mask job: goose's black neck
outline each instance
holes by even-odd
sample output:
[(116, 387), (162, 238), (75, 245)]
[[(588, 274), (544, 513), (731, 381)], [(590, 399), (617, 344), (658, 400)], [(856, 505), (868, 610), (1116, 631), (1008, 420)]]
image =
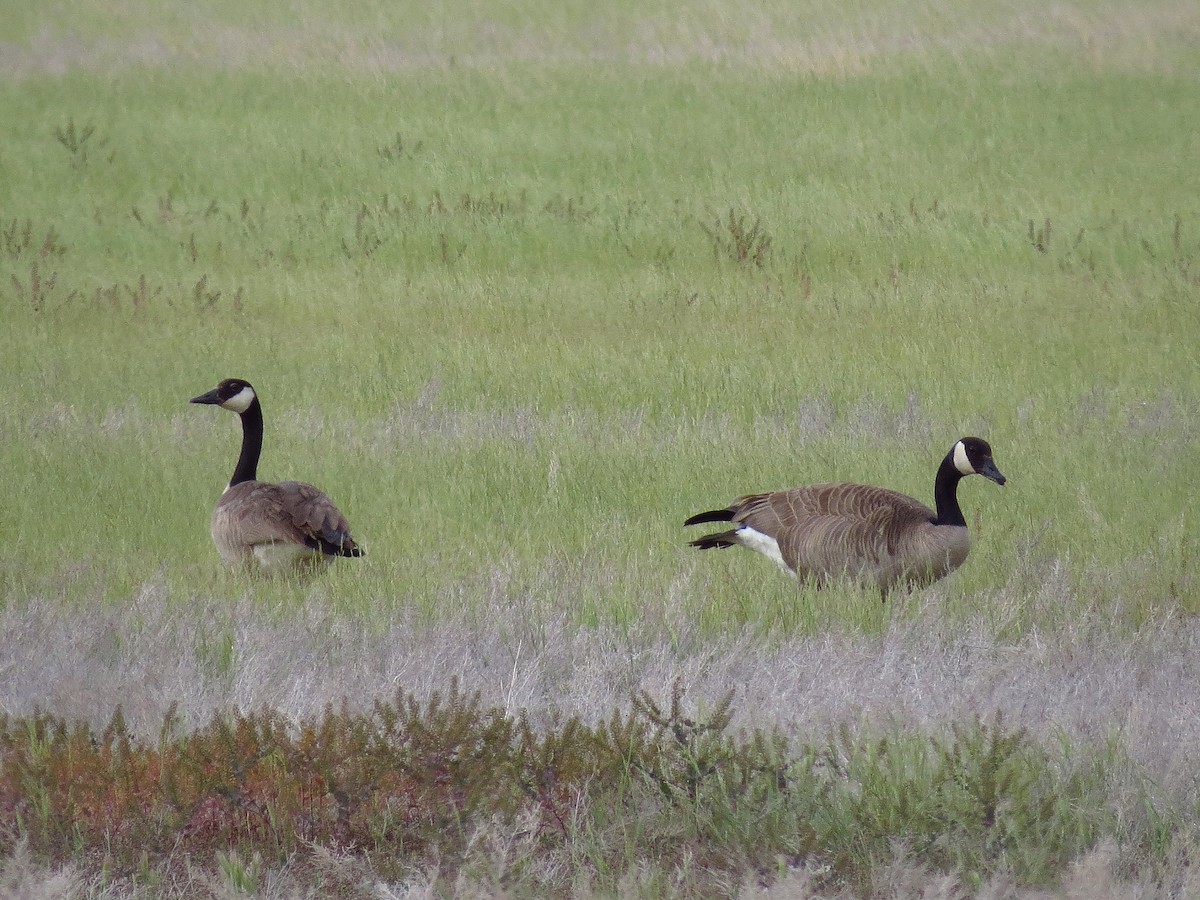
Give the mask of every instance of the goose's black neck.
[(936, 525), (967, 526), (957, 499), (957, 488), (960, 480), (964, 477), (954, 464), (952, 452), (943, 459), (937, 473), (934, 492), (937, 516), (932, 523)]
[(261, 407), (256, 396), (246, 411), (240, 414), (243, 431), (243, 440), (239, 458), (229, 486), (231, 487), (244, 482), (256, 480), (257, 466), (260, 456), (263, 438), (263, 419)]

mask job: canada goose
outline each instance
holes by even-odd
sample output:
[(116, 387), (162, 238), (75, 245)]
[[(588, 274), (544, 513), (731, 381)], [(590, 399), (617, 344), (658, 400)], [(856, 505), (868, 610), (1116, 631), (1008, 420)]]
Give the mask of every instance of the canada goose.
[(263, 420), (260, 402), (252, 385), (241, 379), (224, 379), (215, 389), (192, 399), (190, 403), (216, 405), (240, 415), (243, 432), (241, 451), (232, 477), (215, 508), (211, 519), (211, 533), (221, 557), (228, 564), (258, 565), (263, 571), (314, 567), (321, 562), (328, 563), (336, 556), (359, 557), (365, 553), (351, 537), (349, 523), (325, 494), (310, 484), (292, 481), (273, 484), (256, 480), (256, 472), (263, 442)]
[(966, 561), (971, 542), (957, 498), (957, 484), (966, 475), (979, 474), (1003, 486), (1006, 480), (994, 464), (990, 444), (977, 437), (964, 437), (953, 445), (938, 469), (934, 490), (937, 513), (913, 498), (884, 488), (849, 483), (825, 484), (739, 497), (728, 508), (700, 513), (685, 520), (685, 526), (711, 522), (733, 522), (733, 530), (710, 534), (689, 543), (701, 549), (743, 546), (764, 554), (790, 573), (821, 584), (842, 575), (876, 585), (885, 592), (899, 582), (923, 586), (943, 577)]

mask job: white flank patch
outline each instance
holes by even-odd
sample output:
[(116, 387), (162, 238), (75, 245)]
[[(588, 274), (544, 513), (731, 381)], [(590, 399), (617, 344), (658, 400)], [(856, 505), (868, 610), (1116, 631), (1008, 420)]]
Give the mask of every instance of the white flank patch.
[(280, 542), (276, 543), (255, 544), (253, 548), (254, 556), (262, 570), (266, 572), (284, 571), (296, 568), (300, 563), (310, 561), (324, 555), (303, 545)]
[(222, 408), (233, 411), (240, 414), (245, 412), (255, 399), (255, 393), (251, 387), (248, 386), (243, 388), (240, 392), (220, 404)]
[(956, 443), (954, 448), (953, 461), (956, 468), (961, 474), (966, 475), (976, 474), (976, 471), (970, 462), (968, 458), (964, 444), (961, 440)]
[(742, 526), (737, 531), (737, 537), (742, 546), (763, 554), (773, 561), (786, 572), (794, 576), (795, 572), (788, 567), (783, 558), (777, 541), (770, 537), (747, 526)]

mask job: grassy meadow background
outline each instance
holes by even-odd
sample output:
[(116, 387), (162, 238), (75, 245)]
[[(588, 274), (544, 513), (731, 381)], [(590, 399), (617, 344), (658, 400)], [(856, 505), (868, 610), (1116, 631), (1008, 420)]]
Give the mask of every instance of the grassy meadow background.
[[(1102, 3), (701, 3), (332, 4), (314, 0), (275, 10), (213, 0), (168, 10), (137, 0), (110, 10), (70, 1), (48, 6), (7, 4), (0, 30), (0, 364), (0, 469), (4, 493), (0, 530), (0, 712), (19, 717), (39, 709), (102, 726), (119, 703), (135, 733), (154, 735), (171, 703), (193, 728), (219, 710), (271, 708), (302, 718), (345, 698), (355, 710), (402, 687), (424, 697), (456, 679), (498, 707), (545, 724), (573, 714), (594, 723), (642, 690), (663, 698), (678, 678), (701, 713), (734, 691), (733, 724), (811, 736), (836, 727), (931, 732), (997, 713), (1049, 743), (1107, 748), (1153, 784), (1159, 812), (1186, 845), (1200, 799), (1195, 773), (1200, 711), (1196, 496), (1200, 402), (1200, 12), (1184, 2)], [(840, 479), (888, 485), (929, 502), (939, 457), (963, 434), (988, 438), (1008, 486), (966, 480), (959, 495), (976, 543), (964, 569), (930, 589), (886, 603), (851, 587), (814, 593), (748, 552), (692, 552), (682, 519), (744, 493)], [(208, 515), (233, 467), (240, 437), (235, 416), (186, 403), (230, 375), (255, 383), (268, 428), (260, 476), (315, 482), (344, 510), (369, 555), (308, 582), (254, 580), (222, 570), (208, 534)], [(1120, 854), (1104, 873), (1137, 879), (1144, 873)]]

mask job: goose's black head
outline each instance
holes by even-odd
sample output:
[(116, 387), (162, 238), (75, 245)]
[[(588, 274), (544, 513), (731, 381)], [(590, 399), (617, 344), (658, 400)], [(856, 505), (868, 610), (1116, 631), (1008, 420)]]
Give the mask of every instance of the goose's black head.
[(257, 400), (256, 394), (249, 382), (241, 379), (233, 378), (221, 381), (217, 387), (210, 391), (194, 398), (189, 402), (197, 404), (217, 405), (225, 409), (241, 414), (246, 412)]
[(962, 475), (979, 474), (1001, 485), (1005, 484), (1006, 480), (994, 463), (990, 445), (983, 439), (976, 437), (965, 437), (956, 442), (949, 455), (954, 468)]

